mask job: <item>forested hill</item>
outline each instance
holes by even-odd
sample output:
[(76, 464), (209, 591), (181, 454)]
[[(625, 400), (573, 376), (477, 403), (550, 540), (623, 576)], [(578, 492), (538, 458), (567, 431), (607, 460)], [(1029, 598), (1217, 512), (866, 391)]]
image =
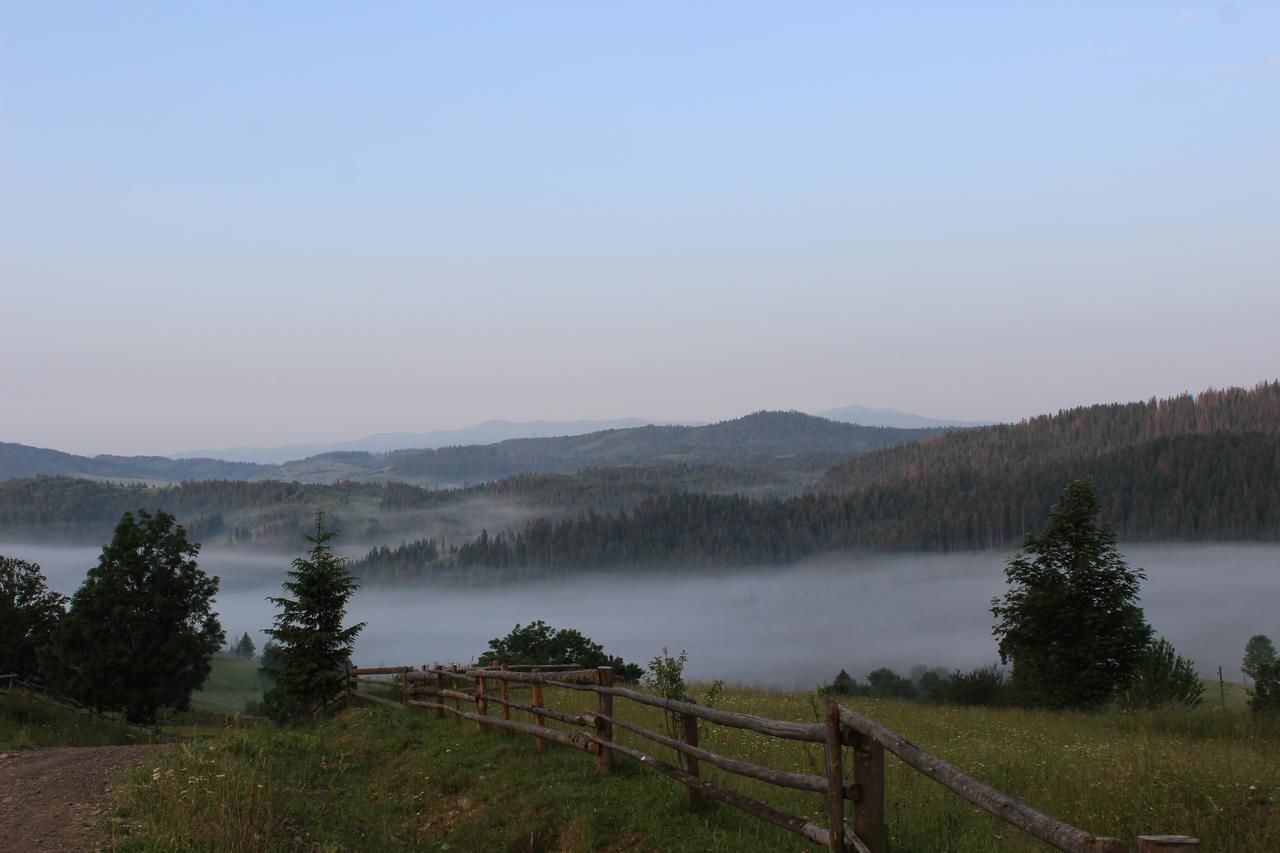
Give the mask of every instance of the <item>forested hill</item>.
[(1232, 388), (1145, 402), (1087, 406), (1033, 418), (1021, 423), (950, 432), (913, 445), (902, 445), (849, 459), (833, 466), (822, 479), (821, 490), (847, 493), (878, 484), (891, 484), (925, 478), (940, 478), (953, 482), (965, 476), (1004, 475), (1057, 461), (1084, 460), (1164, 438), (1222, 432), (1280, 435), (1280, 382), (1268, 382), (1250, 389)]
[(948, 551), (1017, 546), (1026, 531), (1042, 526), (1053, 502), (1071, 479), (1090, 476), (1097, 484), (1104, 520), (1113, 525), (1123, 541), (1280, 541), (1280, 435), (1218, 433), (1155, 439), (1132, 449), (1115, 450), (1084, 460), (1053, 460), (1025, 466), (1014, 474), (960, 471), (872, 486), (845, 495), (827, 492), (782, 499), (754, 499), (731, 495), (675, 494), (645, 499), (633, 512), (585, 513), (575, 518), (530, 520), (519, 532), (482, 536), (458, 548), (443, 550), (434, 541), (375, 551), (353, 568), (371, 581), (463, 575), (482, 569), (564, 572), (629, 567), (777, 564), (841, 549)]
[(908, 430), (841, 423), (797, 412), (760, 412), (737, 419), (704, 426), (653, 426), (610, 430), (568, 437), (512, 439), (494, 444), (382, 453), (348, 452), (328, 453), (280, 465), (222, 462), (208, 459), (174, 460), (161, 457), (80, 456), (14, 444), (0, 444), (0, 479), (53, 475), (159, 483), (209, 479), (277, 480), (328, 484), (342, 480), (399, 481), (438, 486), (469, 485), (525, 473), (566, 473), (593, 466), (654, 465), (669, 463), (743, 465), (783, 464), (814, 478), (837, 459), (939, 434), (937, 429)]
[(425, 536), (458, 543), (482, 532), (517, 525), (541, 515), (557, 518), (589, 510), (603, 512), (633, 509), (644, 498), (682, 490), (755, 496), (793, 492), (775, 471), (742, 467), (672, 464), (585, 469), (571, 474), (527, 474), (459, 489), (429, 489), (401, 483), (362, 483), (308, 484), (274, 481), (194, 481), (176, 485), (124, 484), (64, 477), (37, 477), (0, 481), (0, 539), (100, 543), (107, 538), (125, 510), (164, 509), (177, 517), (194, 539), (211, 546), (238, 545), (296, 548), (313, 526), (315, 513), (323, 510), (346, 544), (398, 542)]
[(187, 459), (177, 460), (156, 456), (126, 456), (104, 455), (88, 457), (13, 443), (0, 442), (0, 480), (39, 476), (67, 476), (141, 482), (175, 482), (205, 479), (258, 479), (269, 475), (272, 466), (207, 459)]

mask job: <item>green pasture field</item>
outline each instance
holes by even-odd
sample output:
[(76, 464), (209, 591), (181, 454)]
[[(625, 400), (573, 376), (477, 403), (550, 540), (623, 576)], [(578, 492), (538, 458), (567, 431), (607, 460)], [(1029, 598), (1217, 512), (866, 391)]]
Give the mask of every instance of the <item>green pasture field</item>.
[[(527, 735), (477, 732), (474, 722), (455, 723), (424, 709), (398, 710), (364, 704), (307, 727), (237, 729), (169, 751), (159, 767), (136, 773), (125, 788), (112, 846), (117, 850), (223, 849), (674, 850), (814, 850), (798, 837), (720, 804), (687, 805), (679, 784), (619, 755), (612, 775), (600, 775), (589, 755), (550, 744), (541, 754)], [(994, 786), (1090, 832), (1121, 837), (1133, 847), (1139, 833), (1194, 834), (1214, 853), (1280, 850), (1280, 722), (1256, 719), (1239, 709), (1086, 714), (928, 706), (896, 701), (853, 699), (846, 702)], [(1027, 851), (1048, 849), (964, 802), (890, 756), (887, 765), (887, 817), (892, 851)], [(822, 773), (821, 745), (785, 741), (702, 723), (703, 748), (782, 769)], [(779, 719), (813, 722), (820, 707), (812, 695), (734, 687), (721, 694), (717, 707)], [(704, 776), (822, 825), (825, 806), (821, 795), (780, 789), (724, 773), (703, 764)], [(662, 712), (619, 699), (614, 710), (620, 718), (662, 730)], [(587, 693), (548, 689), (548, 704), (573, 711), (592, 710), (595, 697)], [(619, 730), (617, 738), (674, 763), (672, 752)]]

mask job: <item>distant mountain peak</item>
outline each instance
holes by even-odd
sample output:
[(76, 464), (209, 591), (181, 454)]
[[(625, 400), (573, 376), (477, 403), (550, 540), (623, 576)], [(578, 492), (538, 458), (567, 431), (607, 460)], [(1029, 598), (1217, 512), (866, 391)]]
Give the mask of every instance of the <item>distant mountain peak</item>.
[(910, 429), (921, 428), (963, 428), (988, 426), (994, 423), (990, 421), (967, 421), (923, 416), (888, 408), (875, 408), (854, 404), (817, 413), (822, 417), (842, 422), (859, 424), (865, 426), (889, 427)]

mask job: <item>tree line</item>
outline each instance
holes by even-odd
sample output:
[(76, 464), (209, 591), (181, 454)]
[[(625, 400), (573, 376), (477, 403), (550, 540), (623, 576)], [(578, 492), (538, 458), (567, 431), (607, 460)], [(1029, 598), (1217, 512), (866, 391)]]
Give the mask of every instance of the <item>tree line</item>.
[[(210, 675), (212, 657), (223, 645), (226, 635), (212, 607), (220, 583), (197, 566), (200, 544), (189, 541), (186, 530), (168, 512), (126, 511), (81, 586), (70, 598), (50, 589), (37, 564), (0, 555), (0, 672), (43, 683), (56, 692), (99, 711), (121, 711), (130, 722), (153, 722), (160, 708), (189, 709), (192, 695)], [(345, 686), (345, 667), (363, 623), (344, 626), (346, 604), (358, 586), (328, 542), (337, 534), (326, 528), (323, 513), (316, 516), (309, 555), (295, 559), (278, 596), (269, 599), (278, 609), (263, 658), (264, 672), (273, 684), (263, 698), (262, 710), (281, 723), (319, 714)], [(231, 653), (252, 659), (254, 648), (246, 631)]]
[(644, 498), (634, 509), (601, 513), (590, 510), (568, 518), (539, 517), (514, 532), (483, 533), (474, 540), (445, 549), (434, 543), (377, 549), (352, 568), (369, 579), (425, 577), (442, 572), (480, 568), (504, 570), (536, 568), (553, 572), (682, 564), (716, 566), (785, 563), (827, 551), (850, 549), (954, 551), (1002, 547), (1015, 543), (1042, 522), (1063, 485), (1079, 477), (1091, 478), (1098, 487), (1101, 517), (1126, 541), (1192, 540), (1197, 541), (1280, 541), (1280, 435), (1218, 433), (1161, 439), (1078, 463), (1056, 461), (1007, 476), (960, 472), (869, 487), (852, 494), (810, 493), (787, 498), (679, 493)]

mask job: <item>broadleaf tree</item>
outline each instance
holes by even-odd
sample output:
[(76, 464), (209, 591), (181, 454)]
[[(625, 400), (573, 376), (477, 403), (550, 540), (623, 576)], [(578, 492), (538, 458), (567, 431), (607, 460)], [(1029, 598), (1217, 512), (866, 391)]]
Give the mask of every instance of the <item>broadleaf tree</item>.
[(1250, 638), (1246, 644), (1244, 657), (1242, 661), (1242, 670), (1246, 676), (1256, 681), (1263, 670), (1278, 659), (1275, 647), (1270, 638), (1266, 635), (1258, 634)]
[(275, 685), (264, 694), (263, 705), (268, 715), (278, 722), (293, 722), (317, 716), (344, 687), (344, 671), (351, 658), (355, 640), (365, 623), (344, 626), (347, 603), (358, 588), (356, 580), (346, 568), (344, 560), (333, 553), (330, 543), (338, 533), (325, 527), (324, 513), (318, 513), (314, 532), (306, 537), (311, 546), (308, 556), (295, 559), (283, 585), (285, 595), (268, 598), (279, 610), (271, 628), (265, 631), (274, 641), (269, 663), (264, 653), (264, 669)]
[(1003, 662), (1012, 661), (1011, 683), (1021, 703), (1045, 708), (1095, 708), (1105, 703), (1132, 681), (1153, 634), (1137, 601), (1144, 572), (1130, 568), (1115, 548), (1115, 532), (1098, 522), (1099, 502), (1091, 480), (1073, 480), (1053, 505), (1045, 528), (1026, 535), (1021, 551), (1005, 564), (1009, 589), (1003, 598), (992, 600), (992, 611), (997, 620), (993, 630)]
[(185, 529), (166, 511), (125, 513), (85, 581), (72, 598), (70, 608), (56, 630), (48, 669), (55, 684), (73, 697), (100, 710), (121, 710), (131, 722), (151, 722), (160, 707), (189, 708), (191, 694), (203, 684), (211, 670), (211, 658), (222, 646), (225, 636), (212, 606), (219, 580), (206, 574), (196, 563), (200, 544), (188, 542)]
[(15, 674), (24, 678), (36, 677), (38, 670), (38, 654), (50, 643), (53, 632), (65, 612), (67, 597), (48, 589), (46, 580), (38, 565), (27, 561), (0, 555), (0, 674)]

